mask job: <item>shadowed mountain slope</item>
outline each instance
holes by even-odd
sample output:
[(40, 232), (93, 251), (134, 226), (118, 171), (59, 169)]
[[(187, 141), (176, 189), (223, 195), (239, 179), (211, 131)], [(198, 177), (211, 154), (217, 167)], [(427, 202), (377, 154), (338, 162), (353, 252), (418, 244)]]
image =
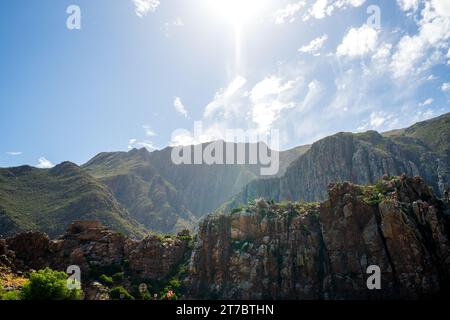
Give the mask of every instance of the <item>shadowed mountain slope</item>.
[(0, 169), (0, 234), (9, 235), (20, 231), (33, 230), (43, 231), (52, 236), (60, 235), (75, 220), (97, 220), (114, 229), (129, 235), (137, 237), (144, 235), (144, 228), (129, 216), (128, 212), (119, 204), (109, 190), (102, 184), (87, 174), (76, 165), (69, 162), (65, 162), (51, 169), (39, 169), (27, 166), (4, 169)]

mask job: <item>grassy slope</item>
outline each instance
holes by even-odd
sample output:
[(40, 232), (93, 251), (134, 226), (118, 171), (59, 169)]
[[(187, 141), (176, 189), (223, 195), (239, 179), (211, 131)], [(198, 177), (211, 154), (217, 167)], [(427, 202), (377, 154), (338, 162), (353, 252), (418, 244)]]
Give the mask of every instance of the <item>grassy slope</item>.
[(139, 237), (144, 234), (144, 229), (137, 222), (130, 218), (127, 211), (118, 203), (106, 187), (84, 172), (74, 164), (66, 162), (59, 165), (52, 169), (38, 169), (27, 166), (5, 169), (0, 169), (0, 212), (7, 216), (14, 227), (8, 226), (4, 231), (5, 225), (0, 226), (1, 233), (10, 233), (18, 231), (38, 229), (46, 232), (53, 237), (62, 233), (73, 220), (99, 220), (108, 226), (123, 233)]
[(95, 157), (83, 166), (84, 170), (95, 177), (109, 188), (118, 200), (132, 215), (135, 219), (151, 230), (161, 232), (175, 232), (187, 228), (191, 229), (195, 227), (196, 220), (190, 211), (185, 206), (182, 198), (174, 186), (164, 179), (151, 164), (150, 153), (144, 149), (138, 150), (135, 149), (127, 153), (123, 152), (101, 153)]

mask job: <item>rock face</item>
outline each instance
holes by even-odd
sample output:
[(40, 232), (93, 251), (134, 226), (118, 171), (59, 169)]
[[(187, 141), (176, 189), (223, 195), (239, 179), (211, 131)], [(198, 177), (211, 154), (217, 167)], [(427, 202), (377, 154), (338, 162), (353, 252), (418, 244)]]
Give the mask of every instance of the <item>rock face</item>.
[[(120, 272), (125, 271), (137, 277), (156, 280), (164, 278), (174, 266), (182, 261), (187, 251), (188, 245), (186, 234), (180, 234), (180, 236), (164, 239), (154, 236), (150, 236), (141, 241), (133, 240), (110, 230), (97, 221), (78, 221), (73, 223), (61, 238), (54, 240), (50, 240), (47, 235), (40, 232), (28, 232), (3, 240), (7, 249), (15, 253), (14, 266), (20, 270), (33, 269), (37, 270), (49, 266), (54, 269), (65, 271), (69, 265), (76, 265), (80, 267), (82, 272), (82, 277), (98, 276), (108, 271)], [(2, 246), (0, 241), (0, 251), (2, 251)]]
[(7, 248), (6, 240), (4, 239), (0, 239), (0, 270), (3, 266), (3, 268), (7, 268), (11, 267), (12, 263), (12, 259), (13, 261), (15, 257), (14, 252), (13, 252)]
[[(194, 165), (184, 164), (178, 165), (172, 162), (172, 147), (149, 152), (144, 148), (139, 150), (134, 149), (126, 153), (122, 152), (101, 153), (82, 166), (85, 171), (108, 187), (120, 204), (129, 211), (131, 216), (150, 230), (166, 233), (175, 233), (184, 228), (194, 228), (197, 224), (197, 219), (218, 208), (231, 197), (239, 193), (246, 184), (258, 178), (260, 170), (260, 165), (246, 165), (200, 164)], [(285, 171), (286, 167), (300, 155), (305, 152), (310, 146), (303, 146), (280, 152), (280, 173)], [(230, 143), (216, 142), (224, 147), (223, 163), (226, 163), (226, 151), (228, 147), (237, 150), (238, 145)], [(247, 155), (250, 148), (249, 144), (244, 144), (245, 149)], [(203, 144), (201, 150), (207, 149), (207, 144)]]
[[(155, 236), (150, 236), (141, 241), (128, 241), (125, 246), (124, 251), (125, 256), (128, 262), (131, 273), (136, 277), (146, 279), (160, 279), (171, 272), (171, 269), (175, 266), (180, 263), (187, 251), (187, 242), (179, 238), (167, 238), (160, 240)], [(180, 235), (182, 238), (182, 232)]]
[[(192, 255), (189, 274), (190, 294), (195, 297), (246, 299), (274, 298), (279, 299), (375, 299), (422, 298), (449, 294), (450, 276), (449, 215), (446, 205), (435, 197), (432, 191), (421, 179), (403, 176), (399, 178), (386, 178), (375, 186), (362, 187), (348, 183), (329, 185), (329, 200), (321, 204), (305, 203), (270, 204), (260, 200), (245, 208), (235, 210), (230, 215), (212, 215), (205, 219), (200, 226), (197, 245)], [(381, 290), (369, 290), (367, 286), (367, 267), (377, 265), (381, 271)]]
[(397, 175), (406, 174), (412, 176), (421, 176), (427, 184), (431, 186), (437, 194), (443, 195), (445, 189), (450, 183), (450, 146), (449, 142), (450, 114), (446, 114), (440, 117), (423, 122), (403, 130), (382, 134), (372, 131), (361, 133), (339, 133), (325, 138), (314, 143), (306, 153), (298, 157), (287, 169), (285, 174), (281, 177), (253, 181), (231, 200), (227, 207), (232, 208), (260, 197), (277, 201), (295, 201), (299, 200), (312, 201), (324, 201), (327, 196), (327, 187), (329, 183), (348, 181), (358, 184), (372, 184), (385, 175)]

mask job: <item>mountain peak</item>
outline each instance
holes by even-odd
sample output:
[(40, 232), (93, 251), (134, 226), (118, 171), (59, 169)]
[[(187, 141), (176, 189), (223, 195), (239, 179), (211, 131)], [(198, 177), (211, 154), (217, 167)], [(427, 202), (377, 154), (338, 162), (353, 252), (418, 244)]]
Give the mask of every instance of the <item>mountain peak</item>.
[(58, 175), (62, 174), (66, 174), (70, 172), (80, 172), (81, 170), (79, 166), (69, 161), (65, 161), (61, 163), (50, 169), (49, 172), (52, 174)]

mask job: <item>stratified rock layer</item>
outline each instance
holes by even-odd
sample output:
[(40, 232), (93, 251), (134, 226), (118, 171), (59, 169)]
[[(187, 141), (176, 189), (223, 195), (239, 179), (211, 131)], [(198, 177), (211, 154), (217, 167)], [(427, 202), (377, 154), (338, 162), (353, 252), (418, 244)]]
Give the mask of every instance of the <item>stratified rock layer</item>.
[[(191, 297), (246, 299), (276, 298), (281, 299), (378, 299), (419, 298), (448, 295), (450, 282), (449, 222), (447, 205), (436, 198), (431, 189), (420, 179), (403, 176), (399, 178), (386, 178), (375, 186), (362, 187), (348, 183), (329, 185), (329, 200), (321, 204), (294, 203), (270, 204), (263, 200), (228, 215), (212, 215), (205, 219), (199, 229), (199, 240), (191, 258), (189, 282)], [(381, 271), (381, 290), (369, 290), (367, 286), (367, 268), (372, 265), (379, 266)]]
[(76, 265), (80, 267), (84, 277), (97, 276), (108, 271), (125, 271), (136, 278), (157, 279), (162, 279), (168, 275), (172, 268), (181, 262), (188, 251), (188, 241), (182, 232), (178, 237), (163, 238), (151, 235), (141, 241), (136, 241), (108, 229), (98, 222), (92, 221), (78, 221), (71, 225), (64, 236), (56, 240), (50, 240), (46, 234), (39, 232), (28, 232), (6, 239), (6, 247), (15, 253), (14, 266), (17, 270), (40, 269), (48, 266), (55, 269), (65, 271), (69, 265)]

